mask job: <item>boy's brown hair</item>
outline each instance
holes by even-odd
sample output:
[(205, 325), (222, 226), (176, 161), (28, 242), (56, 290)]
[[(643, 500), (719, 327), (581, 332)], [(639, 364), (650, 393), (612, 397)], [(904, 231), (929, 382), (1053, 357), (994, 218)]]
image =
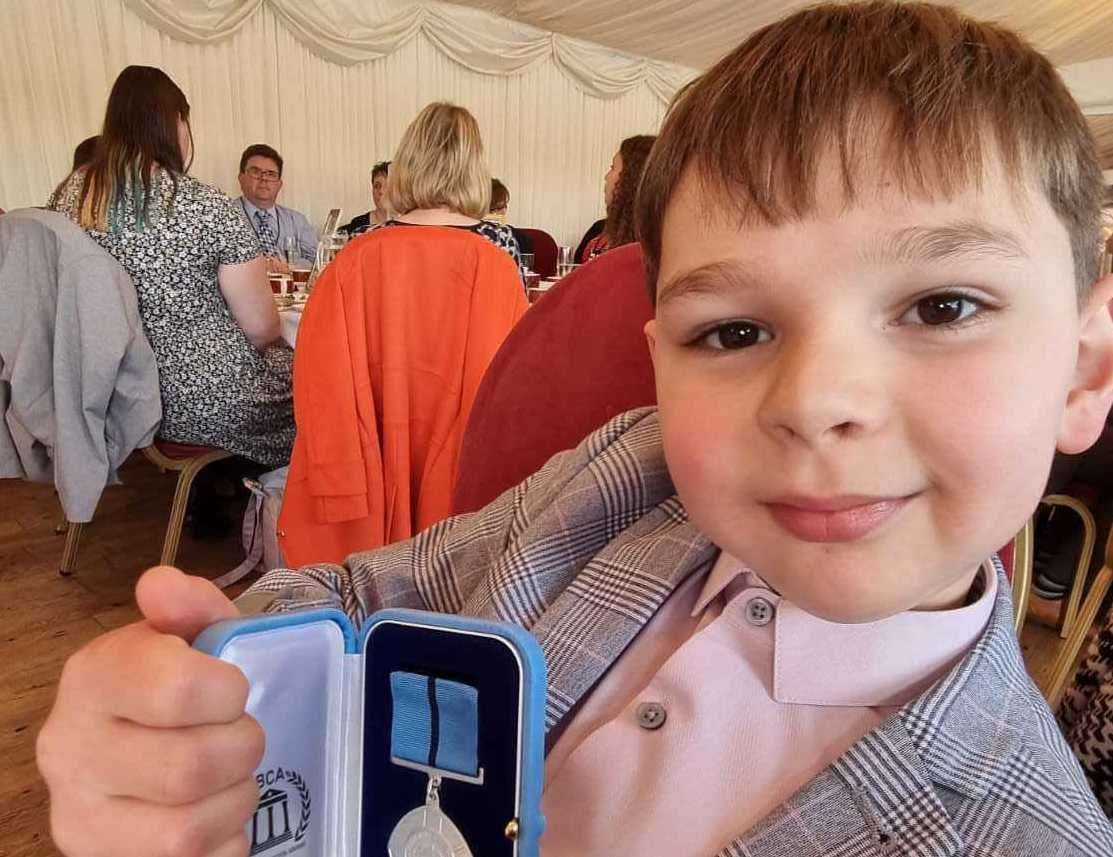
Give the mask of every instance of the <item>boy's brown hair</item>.
[(995, 24), (976, 21), (946, 6), (876, 0), (810, 8), (759, 30), (676, 97), (647, 165), (638, 196), (638, 222), (651, 295), (655, 295), (665, 210), (686, 169), (694, 168), (708, 197), (730, 208), (744, 221), (777, 224), (806, 215), (814, 206), (819, 159), (832, 149), (840, 158), (847, 201), (855, 199), (855, 179), (865, 165), (859, 141), (877, 134), (887, 150), (888, 170), (906, 192), (948, 195), (981, 181), (985, 165), (996, 155), (1016, 186), (1034, 178), (1069, 232), (1079, 293), (1084, 294), (1099, 276), (1102, 175), (1093, 138), (1082, 113), (1050, 62), (1016, 34)]

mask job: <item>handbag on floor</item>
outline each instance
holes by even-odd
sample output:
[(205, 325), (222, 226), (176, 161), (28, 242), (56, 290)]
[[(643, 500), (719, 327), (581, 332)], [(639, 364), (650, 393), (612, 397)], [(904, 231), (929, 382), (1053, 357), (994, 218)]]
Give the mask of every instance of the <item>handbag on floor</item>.
[(219, 588), (225, 588), (257, 570), (263, 573), (272, 569), (286, 566), (277, 537), (277, 523), (284, 496), (289, 467), (283, 467), (263, 474), (256, 480), (244, 479), (244, 484), (251, 493), (244, 515), (242, 534), (245, 558), (238, 566), (213, 581)]

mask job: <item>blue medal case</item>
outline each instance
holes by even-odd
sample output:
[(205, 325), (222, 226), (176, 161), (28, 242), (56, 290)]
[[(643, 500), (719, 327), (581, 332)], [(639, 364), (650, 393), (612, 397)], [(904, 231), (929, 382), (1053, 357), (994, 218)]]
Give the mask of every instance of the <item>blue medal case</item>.
[(478, 690), (478, 753), (483, 783), (444, 779), (440, 789), (440, 808), (458, 826), (474, 857), (536, 857), (544, 822), (540, 812), (543, 773), (545, 662), (536, 640), (520, 627), (504, 623), (410, 610), (386, 610), (372, 615), (358, 634), (346, 616), (337, 610), (312, 610), (235, 619), (215, 624), (198, 636), (193, 647), (240, 667), (251, 685), (246, 709), (265, 729), (267, 750), (256, 774), (261, 799), (247, 830), (254, 857), (386, 857), (389, 835), (404, 814), (425, 804), (427, 774), (391, 762), (391, 672), (414, 672), (466, 683)]

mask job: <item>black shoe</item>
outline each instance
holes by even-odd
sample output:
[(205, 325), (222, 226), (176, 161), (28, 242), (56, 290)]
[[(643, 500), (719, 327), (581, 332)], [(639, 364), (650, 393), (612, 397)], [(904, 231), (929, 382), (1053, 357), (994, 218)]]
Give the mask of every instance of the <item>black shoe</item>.
[(1048, 577), (1042, 573), (1038, 573), (1034, 575), (1031, 588), (1034, 593), (1045, 600), (1057, 601), (1063, 599), (1067, 593), (1067, 588), (1057, 581)]

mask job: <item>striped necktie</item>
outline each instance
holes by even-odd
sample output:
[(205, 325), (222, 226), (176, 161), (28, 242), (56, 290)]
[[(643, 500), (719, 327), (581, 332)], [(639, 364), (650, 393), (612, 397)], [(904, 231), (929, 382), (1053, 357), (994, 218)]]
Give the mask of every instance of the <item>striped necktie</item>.
[(272, 227), (270, 218), (267, 213), (261, 210), (256, 210), (254, 215), (257, 223), (257, 233), (263, 253), (268, 256), (277, 256), (278, 252), (275, 233)]

